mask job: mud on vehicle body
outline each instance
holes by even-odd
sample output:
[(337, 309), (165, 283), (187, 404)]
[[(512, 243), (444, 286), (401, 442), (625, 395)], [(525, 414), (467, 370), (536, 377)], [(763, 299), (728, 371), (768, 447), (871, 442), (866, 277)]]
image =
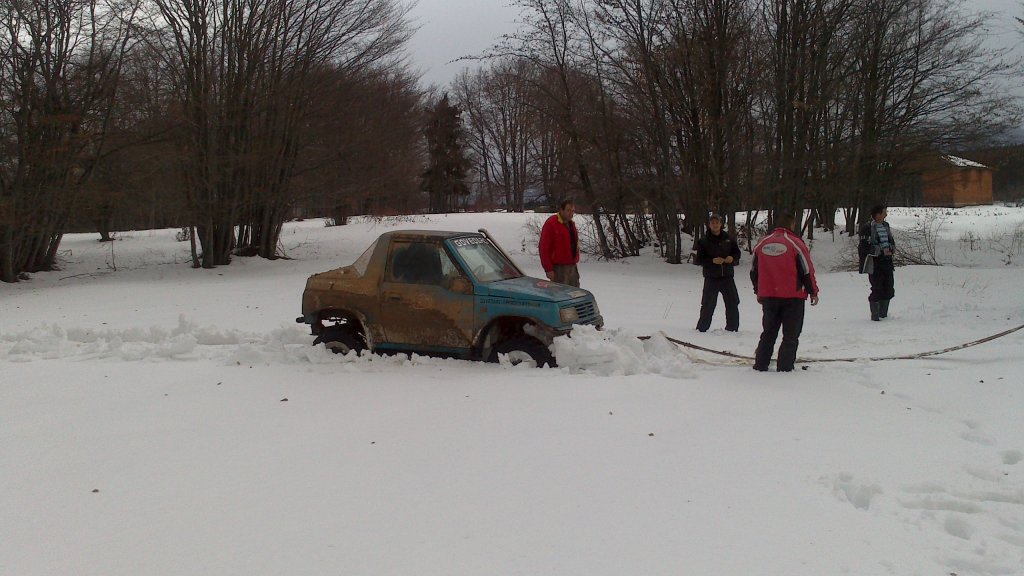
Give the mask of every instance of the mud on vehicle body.
[(604, 324), (593, 295), (586, 290), (526, 276), (484, 230), (480, 232), (393, 231), (381, 235), (353, 264), (309, 277), (302, 299), (302, 315), (295, 321), (309, 324), (316, 341), (338, 352), (358, 351), (415, 353), (494, 361), (504, 354), (512, 361), (554, 366), (556, 362), (549, 348), (554, 337), (568, 333), (576, 324)]

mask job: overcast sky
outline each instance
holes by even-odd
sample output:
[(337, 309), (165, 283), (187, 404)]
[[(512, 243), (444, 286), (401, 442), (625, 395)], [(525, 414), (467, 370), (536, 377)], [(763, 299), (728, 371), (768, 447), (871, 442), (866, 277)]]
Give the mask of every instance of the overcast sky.
[[(464, 55), (479, 54), (494, 44), (501, 35), (515, 31), (518, 10), (510, 7), (507, 0), (420, 0), (410, 15), (419, 29), (409, 46), (414, 66), (424, 71), (424, 82), (437, 84), (442, 87), (448, 84), (463, 67), (477, 67), (471, 62), (447, 63)], [(1019, 0), (964, 0), (965, 9), (999, 12), (1003, 17), (993, 23), (992, 32), (997, 42), (1004, 44), (1020, 41), (1012, 32), (1012, 16), (1024, 14)]]
[(479, 54), (494, 44), (501, 35), (515, 31), (518, 10), (509, 7), (507, 0), (420, 0), (410, 15), (414, 24), (420, 27), (409, 46), (414, 66), (424, 71), (424, 82), (446, 86), (462, 68), (475, 68), (476, 64), (464, 62), (448, 64), (451, 60), (468, 55)]

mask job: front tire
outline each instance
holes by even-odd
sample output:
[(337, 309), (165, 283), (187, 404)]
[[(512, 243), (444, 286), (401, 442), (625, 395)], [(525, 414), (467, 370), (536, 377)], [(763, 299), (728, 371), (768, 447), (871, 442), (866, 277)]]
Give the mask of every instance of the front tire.
[(509, 339), (495, 346), (491, 353), (489, 361), (497, 363), (502, 355), (506, 356), (512, 365), (526, 364), (535, 367), (558, 367), (555, 359), (548, 347), (538, 340), (531, 337), (523, 336)]
[(340, 354), (346, 354), (351, 351), (355, 351), (357, 355), (361, 354), (367, 348), (363, 334), (352, 325), (348, 323), (326, 327), (321, 335), (314, 343), (315, 344), (322, 342), (328, 350)]

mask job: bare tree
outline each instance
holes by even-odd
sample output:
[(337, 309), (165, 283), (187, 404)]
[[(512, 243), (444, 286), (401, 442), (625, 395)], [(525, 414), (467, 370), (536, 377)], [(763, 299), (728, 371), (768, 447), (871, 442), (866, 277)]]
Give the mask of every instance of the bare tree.
[(512, 211), (523, 211), (525, 190), (537, 183), (530, 156), (530, 144), (534, 138), (535, 114), (530, 101), (530, 83), (534, 70), (526, 60), (497, 60), (488, 70), (482, 70), (474, 76), (464, 75), (457, 81), (455, 95), (463, 109), (467, 112), (468, 123), (475, 137), (471, 139), (471, 146), (478, 161), (477, 171), (484, 175), (486, 182), (494, 184), (503, 195), (503, 206)]
[(139, 4), (128, 0), (98, 2), (91, 0), (8, 0), (0, 4), (0, 99), (0, 280), (13, 283), (24, 273), (52, 269), (55, 265), (58, 248), (83, 186), (88, 182), (102, 153), (113, 97), (116, 92), (121, 63), (131, 36), (131, 22)]
[(756, 160), (751, 133), (754, 120), (752, 115), (753, 95), (763, 87), (764, 61), (756, 49), (752, 11), (749, 3), (743, 0), (671, 0), (670, 25), (664, 43), (670, 47), (662, 60), (666, 104), (674, 121), (679, 139), (676, 149), (694, 190), (688, 202), (695, 235), (699, 234), (710, 210), (726, 215), (731, 231), (735, 233), (735, 223), (731, 217), (741, 204), (750, 205), (749, 194)]
[(405, 20), (407, 9), (394, 0), (270, 0), (259, 2), (244, 0), (154, 0), (167, 31), (166, 41), (177, 94), (186, 121), (180, 142), (190, 215), (202, 246), (202, 256), (196, 255), (196, 266), (210, 267), (228, 263), (237, 243), (241, 252), (274, 258), (281, 226), (295, 199), (291, 185), (302, 143), (301, 136), (326, 66), (354, 74), (390, 60), (398, 65), (398, 50), (412, 33)]
[(594, 219), (599, 251), (605, 258), (612, 254), (602, 222), (602, 206), (591, 175), (593, 169), (585, 137), (579, 99), (582, 91), (588, 84), (580, 59), (587, 49), (586, 41), (580, 32), (579, 21), (588, 17), (586, 11), (569, 0), (516, 0), (515, 4), (523, 10), (524, 17), (523, 26), (518, 34), (509, 38), (497, 51), (531, 62), (540, 71), (533, 92), (545, 101), (538, 103), (537, 110), (557, 124), (559, 131), (566, 137), (563, 149), (570, 159), (578, 187), (591, 211)]
[[(523, 93), (533, 111), (530, 164), (547, 196), (581, 193), (598, 218), (599, 249), (604, 256), (627, 255), (650, 223), (669, 261), (682, 261), (682, 229), (698, 232), (709, 209), (726, 213), (767, 211), (769, 226), (775, 210), (807, 213), (803, 230), (811, 237), (816, 226), (834, 227), (836, 209), (843, 207), (851, 227), (866, 202), (880, 201), (914, 180), (914, 164), (921, 155), (996, 133), (1019, 119), (1019, 109), (998, 81), (1015, 70), (1000, 51), (984, 50), (981, 42), (987, 15), (963, 15), (952, 0), (518, 0), (525, 26), (489, 56), (511, 56), (530, 63), (529, 90)], [(486, 114), (484, 105), (471, 109), (485, 177), (503, 173), (497, 142), (503, 116)], [(476, 102), (486, 102), (486, 72), (465, 93)]]
[(853, 0), (772, 0), (764, 4), (763, 17), (764, 35), (770, 41), (769, 88), (762, 112), (766, 120), (764, 139), (768, 165), (766, 175), (770, 207), (793, 213), (807, 205), (812, 184), (812, 174), (823, 150), (822, 127), (829, 101), (835, 97), (843, 69), (836, 64), (844, 60), (847, 47), (842, 41), (842, 32), (853, 5)]
[(126, 54), (122, 66), (118, 89), (113, 99), (106, 135), (106, 150), (97, 164), (90, 179), (82, 188), (81, 201), (71, 222), (74, 231), (97, 231), (102, 241), (112, 240), (114, 230), (121, 229), (163, 228), (183, 225), (184, 201), (171, 136), (181, 119), (172, 105), (172, 92), (167, 71), (150, 43), (136, 41)]
[(847, 211), (847, 233), (854, 233), (859, 214), (864, 218), (871, 204), (884, 203), (914, 173), (912, 163), (923, 154), (978, 141), (982, 136), (998, 133), (1017, 122), (1020, 112), (998, 80), (1014, 70), (1014, 63), (1006, 58), (1007, 50), (987, 48), (981, 41), (988, 14), (964, 14), (955, 3), (944, 0), (867, 0), (858, 5), (851, 21), (851, 65), (840, 104), (845, 109), (850, 143), (845, 165), (851, 167), (843, 179), (853, 184), (849, 195), (836, 198)]
[(423, 95), (416, 85), (416, 78), (402, 71), (390, 70), (368, 70), (355, 74), (329, 68), (309, 116), (317, 120), (305, 123), (303, 139), (306, 143), (298, 161), (295, 186), (302, 215), (330, 216), (335, 224), (345, 224), (349, 215), (357, 214), (400, 214), (418, 211), (425, 206), (418, 188), (418, 180), (424, 164), (424, 148), (421, 135), (424, 113)]

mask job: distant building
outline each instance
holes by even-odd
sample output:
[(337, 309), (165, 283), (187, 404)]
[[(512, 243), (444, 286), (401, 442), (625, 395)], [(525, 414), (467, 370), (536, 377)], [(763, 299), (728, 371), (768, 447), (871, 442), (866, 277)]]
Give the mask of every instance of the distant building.
[(956, 207), (993, 204), (992, 169), (977, 162), (950, 155), (943, 155), (922, 164), (920, 172), (919, 189), (913, 204), (921, 206)]

